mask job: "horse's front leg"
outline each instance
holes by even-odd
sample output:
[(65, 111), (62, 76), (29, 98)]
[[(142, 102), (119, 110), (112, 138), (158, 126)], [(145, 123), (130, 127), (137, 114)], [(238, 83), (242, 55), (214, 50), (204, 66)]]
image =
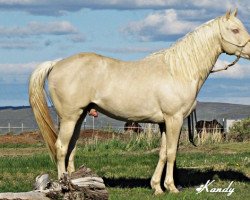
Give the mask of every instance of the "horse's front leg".
[(166, 176), (164, 182), (164, 187), (170, 191), (171, 192), (175, 193), (179, 192), (174, 183), (173, 173), (174, 165), (176, 157), (177, 147), (180, 133), (183, 122), (183, 116), (181, 115), (174, 115), (176, 116), (168, 117), (166, 119), (166, 126), (167, 130), (166, 139), (166, 151), (167, 163), (167, 167)]
[(165, 124), (165, 123), (163, 124), (159, 124), (161, 135), (162, 135), (161, 140), (161, 145), (159, 153), (159, 160), (157, 166), (153, 175), (150, 182), (152, 189), (156, 190), (154, 194), (157, 195), (163, 193), (163, 191), (160, 185), (161, 178), (164, 166), (165, 166), (166, 162), (166, 142)]

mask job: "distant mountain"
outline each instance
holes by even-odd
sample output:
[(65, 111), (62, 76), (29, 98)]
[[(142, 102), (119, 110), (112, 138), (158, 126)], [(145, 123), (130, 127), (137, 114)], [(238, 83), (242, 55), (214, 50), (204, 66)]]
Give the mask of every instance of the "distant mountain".
[(201, 119), (206, 120), (210, 120), (217, 119), (218, 121), (222, 121), (223, 117), (225, 119), (240, 119), (250, 117), (250, 105), (231, 104), (227, 103), (204, 102), (198, 102), (198, 104), (196, 108), (197, 112), (197, 116), (198, 120)]
[(12, 106), (3, 106), (5, 107), (0, 107), (0, 110), (4, 110), (8, 109), (17, 110), (28, 108), (30, 108), (30, 106), (16, 106), (18, 107)]
[[(239, 119), (243, 118), (250, 117), (250, 105), (230, 104), (226, 103), (198, 102), (197, 109), (196, 107), (197, 113), (197, 120), (211, 120), (216, 119), (221, 122), (223, 118), (228, 119)], [(32, 130), (37, 129), (37, 125), (34, 118), (31, 108), (27, 106), (15, 107), (7, 106), (9, 107), (0, 107), (0, 127), (0, 133), (5, 133), (9, 131), (8, 126), (13, 127), (22, 127), (23, 123), (23, 130)], [(92, 117), (87, 116), (84, 124), (86, 128), (92, 128), (94, 124), (96, 128), (115, 129), (123, 130), (124, 122), (115, 120), (108, 117), (104, 115), (99, 113), (99, 117), (94, 119), (94, 122)], [(56, 125), (57, 119), (55, 111), (53, 108), (50, 108), (52, 116)], [(11, 132), (21, 132), (21, 128), (11, 128)], [(2, 127), (7, 127), (5, 128), (1, 128)]]

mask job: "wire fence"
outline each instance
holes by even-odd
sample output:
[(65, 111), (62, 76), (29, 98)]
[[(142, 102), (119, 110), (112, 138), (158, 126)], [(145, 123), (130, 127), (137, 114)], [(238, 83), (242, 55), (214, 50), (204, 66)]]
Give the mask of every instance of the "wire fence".
[[(23, 123), (22, 123), (19, 125), (13, 125), (10, 121), (8, 124), (4, 125), (0, 125), (0, 134), (4, 134), (8, 133), (19, 134), (25, 132), (34, 132), (38, 130), (38, 127), (36, 126), (29, 126)], [(100, 130), (108, 132), (116, 132), (121, 133), (125, 132), (124, 127), (124, 126), (109, 125), (101, 126), (94, 123), (94, 120), (92, 124), (88, 124), (84, 123), (82, 125), (81, 130)], [(157, 124), (153, 124), (144, 123), (140, 124), (143, 132), (145, 132), (149, 130), (155, 133), (159, 131), (158, 125)]]
[(16, 133), (16, 134), (24, 132), (36, 131), (39, 128), (32, 126), (34, 127), (24, 125), (24, 123), (20, 123), (22, 124), (18, 126), (19, 125), (13, 125), (10, 123), (9, 123), (5, 126), (0, 126), (0, 134), (11, 133)]
[[(39, 130), (37, 126), (27, 126), (26, 124), (22, 123), (18, 126), (19, 125), (14, 125), (10, 123), (8, 123), (8, 124), (4, 126), (0, 126), (0, 134), (4, 134), (8, 133), (19, 134), (25, 132), (34, 132)], [(98, 125), (94, 124), (83, 124), (81, 128), (81, 130), (101, 130), (107, 132), (114, 132), (121, 133), (125, 132), (124, 127), (124, 126), (109, 125), (103, 126)], [(157, 124), (155, 124), (141, 123), (141, 132), (145, 132), (149, 131), (149, 128), (154, 134), (155, 133), (159, 132), (159, 128)], [(215, 127), (213, 128), (206, 128), (199, 130), (202, 132), (217, 132), (219, 131), (226, 132), (226, 130), (221, 131), (223, 130), (220, 128)], [(129, 129), (131, 130), (135, 130), (136, 133), (136, 131), (138, 127), (133, 127)], [(186, 129), (184, 128), (183, 130), (185, 131)]]

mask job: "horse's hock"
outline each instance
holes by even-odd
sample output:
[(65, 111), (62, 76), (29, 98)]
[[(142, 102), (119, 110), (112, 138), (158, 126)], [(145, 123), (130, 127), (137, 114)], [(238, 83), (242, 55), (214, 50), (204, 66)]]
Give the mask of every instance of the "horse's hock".
[(34, 190), (29, 192), (15, 193), (0, 193), (0, 199), (9, 200), (48, 200), (52, 199), (75, 200), (108, 200), (108, 193), (102, 178), (98, 177), (96, 174), (91, 171), (91, 169), (84, 166), (81, 166), (77, 171), (73, 173), (70, 178), (66, 173), (60, 182), (52, 182), (49, 178), (48, 174), (44, 174), (37, 177), (34, 186)]

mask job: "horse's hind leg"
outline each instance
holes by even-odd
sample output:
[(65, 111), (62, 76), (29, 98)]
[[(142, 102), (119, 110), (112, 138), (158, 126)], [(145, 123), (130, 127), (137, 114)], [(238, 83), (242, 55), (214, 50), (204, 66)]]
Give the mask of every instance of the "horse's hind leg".
[(72, 114), (70, 118), (62, 118), (60, 122), (60, 129), (58, 137), (56, 142), (57, 154), (57, 161), (58, 175), (59, 180), (65, 171), (66, 173), (66, 157), (68, 150), (69, 144), (74, 132), (76, 123), (79, 118), (79, 115), (74, 116), (73, 118)]
[(67, 154), (66, 159), (66, 166), (67, 170), (69, 173), (70, 174), (75, 171), (74, 158), (76, 150), (77, 141), (79, 137), (82, 123), (87, 114), (87, 111), (84, 111), (80, 118), (78, 120), (76, 124), (72, 138), (71, 138)]

